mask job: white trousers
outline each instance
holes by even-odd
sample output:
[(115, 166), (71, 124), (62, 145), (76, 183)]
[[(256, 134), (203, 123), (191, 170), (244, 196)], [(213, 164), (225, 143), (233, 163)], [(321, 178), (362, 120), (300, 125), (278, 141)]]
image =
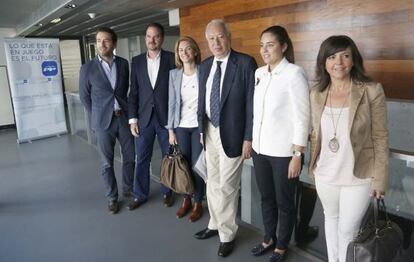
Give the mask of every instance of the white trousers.
[(346, 252), (348, 244), (357, 235), (361, 221), (370, 203), (370, 183), (352, 186), (336, 186), (319, 182), (316, 175), (315, 180), (316, 189), (324, 210), (325, 222), (325, 232), (328, 255), (329, 262), (345, 262), (346, 258)]
[(208, 178), (207, 181), (206, 191), (208, 206), (210, 217), (208, 228), (218, 230), (221, 242), (231, 242), (235, 237), (238, 227), (236, 223), (236, 219), (238, 204), (238, 200), (240, 188), (240, 183), (243, 160), (242, 156), (233, 158), (227, 157), (223, 149), (220, 137), (220, 132), (219, 127), (215, 128), (209, 121), (208, 123), (205, 142), (206, 144), (206, 161)]

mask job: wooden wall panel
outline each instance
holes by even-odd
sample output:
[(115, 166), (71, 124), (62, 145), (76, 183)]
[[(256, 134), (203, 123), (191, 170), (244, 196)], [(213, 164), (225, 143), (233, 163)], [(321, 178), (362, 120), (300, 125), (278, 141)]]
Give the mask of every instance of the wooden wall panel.
[(393, 98), (414, 100), (414, 0), (408, 0), (292, 0), (214, 0), (207, 3), (188, 7), (180, 10), (180, 30), (182, 35), (189, 35), (195, 38), (199, 44), (204, 58), (210, 55), (204, 34), (205, 26), (211, 19), (222, 18), (228, 23), (232, 34), (232, 47), (236, 50), (247, 53), (255, 57), (259, 65), (263, 64), (259, 52), (259, 36), (264, 29), (272, 25), (282, 25), (287, 29), (293, 42), (295, 53), (296, 63), (303, 66), (311, 82), (314, 77), (315, 62), (320, 43), (330, 35), (343, 34), (350, 36), (357, 44), (364, 58), (366, 70), (376, 81), (381, 82), (384, 86), (387, 97)]

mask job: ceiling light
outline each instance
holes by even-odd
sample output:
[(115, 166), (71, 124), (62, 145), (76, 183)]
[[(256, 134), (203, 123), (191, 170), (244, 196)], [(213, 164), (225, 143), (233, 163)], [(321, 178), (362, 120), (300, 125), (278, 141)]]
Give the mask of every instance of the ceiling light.
[(40, 23), (36, 24), (36, 26), (41, 27), (43, 26), (43, 23)]
[(67, 4), (65, 7), (65, 8), (72, 9), (76, 8), (78, 6), (75, 4)]
[(50, 23), (54, 24), (58, 23), (62, 20), (59, 16), (58, 18), (56, 18), (50, 21)]
[(88, 16), (92, 19), (94, 19), (96, 17), (96, 13), (88, 13)]

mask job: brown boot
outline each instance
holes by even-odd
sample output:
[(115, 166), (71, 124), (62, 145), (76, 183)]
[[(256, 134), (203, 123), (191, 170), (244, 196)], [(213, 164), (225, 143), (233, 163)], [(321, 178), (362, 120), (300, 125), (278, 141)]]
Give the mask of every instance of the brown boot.
[(176, 215), (177, 218), (181, 218), (187, 214), (191, 209), (192, 205), (190, 196), (184, 196), (182, 204), (180, 208), (177, 212)]
[(189, 218), (190, 223), (191, 222), (194, 222), (201, 218), (203, 211), (202, 202), (197, 202), (193, 205), (193, 209), (191, 214)]

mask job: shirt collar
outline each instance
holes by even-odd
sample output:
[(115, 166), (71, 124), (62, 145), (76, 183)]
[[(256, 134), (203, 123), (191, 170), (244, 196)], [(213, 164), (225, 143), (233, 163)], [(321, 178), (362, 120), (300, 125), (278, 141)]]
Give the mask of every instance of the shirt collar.
[[(285, 67), (289, 64), (288, 60), (284, 57), (283, 58), (275, 68), (270, 72), (272, 75), (276, 75), (281, 73)], [(267, 74), (268, 72), (268, 67), (267, 65), (266, 72)]]
[(213, 63), (216, 64), (216, 61), (220, 61), (224, 63), (227, 63), (228, 60), (231, 52), (231, 49), (228, 54), (223, 58), (217, 59), (219, 58), (214, 57)]
[[(98, 55), (98, 59), (101, 64), (103, 60), (104, 61), (100, 55)], [(116, 58), (116, 57), (114, 54), (112, 57), (112, 62), (114, 62)]]
[(161, 48), (157, 55), (154, 59), (152, 59), (149, 57), (149, 53), (148, 51), (146, 56), (148, 58), (146, 59), (157, 60), (160, 58), (161, 54)]

